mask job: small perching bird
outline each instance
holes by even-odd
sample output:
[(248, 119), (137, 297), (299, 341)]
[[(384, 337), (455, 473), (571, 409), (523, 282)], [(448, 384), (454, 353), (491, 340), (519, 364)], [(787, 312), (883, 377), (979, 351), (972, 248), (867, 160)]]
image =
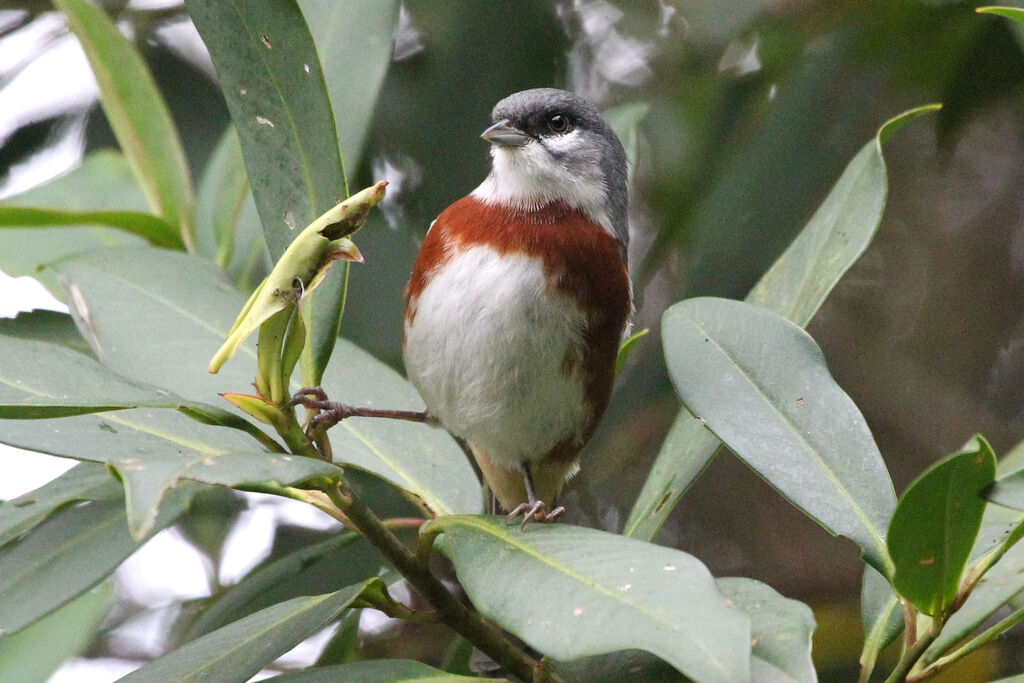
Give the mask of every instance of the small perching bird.
[(491, 491), (512, 519), (552, 521), (563, 511), (554, 504), (567, 478), (577, 469), (580, 451), (592, 435), (610, 399), (618, 350), (632, 309), (627, 263), (627, 200), (625, 152), (617, 136), (593, 104), (567, 91), (544, 88), (518, 92), (497, 103), (492, 114), (493, 123), (481, 136), (491, 144), (492, 170), (478, 188), (443, 211), (431, 226), (420, 249), (406, 293), (403, 350), (408, 376), (426, 403), (426, 412), (361, 408), (329, 402), (320, 387), (302, 389), (290, 401), (322, 412), (312, 418), (309, 426), (327, 428), (350, 416), (384, 417), (440, 424), (467, 443)]
[(565, 480), (577, 469), (579, 452), (594, 432), (611, 396), (617, 352), (631, 312), (631, 293), (627, 269), (627, 199), (625, 150), (595, 106), (568, 91), (544, 88), (518, 92), (497, 103), (483, 138), (491, 143), (492, 170), (480, 186), (442, 212), (431, 226), (418, 255), (407, 291), (403, 347), (408, 377), (420, 393), (432, 418), (467, 442), (493, 494), (510, 515), (541, 521), (553, 520), (562, 510), (553, 506)]

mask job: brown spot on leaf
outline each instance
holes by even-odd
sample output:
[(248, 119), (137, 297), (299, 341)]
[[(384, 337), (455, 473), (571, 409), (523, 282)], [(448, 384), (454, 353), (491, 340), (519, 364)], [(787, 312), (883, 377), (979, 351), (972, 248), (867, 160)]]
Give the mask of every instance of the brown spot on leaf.
[(272, 46), (268, 36), (263, 33), (259, 33), (259, 37), (261, 41), (267, 49), (272, 49)]
[(934, 565), (936, 560), (935, 556), (929, 556), (921, 559), (918, 563), (922, 566), (930, 566)]
[(802, 407), (806, 405), (806, 401), (804, 397), (798, 397), (795, 402), (796, 406), (798, 407)]

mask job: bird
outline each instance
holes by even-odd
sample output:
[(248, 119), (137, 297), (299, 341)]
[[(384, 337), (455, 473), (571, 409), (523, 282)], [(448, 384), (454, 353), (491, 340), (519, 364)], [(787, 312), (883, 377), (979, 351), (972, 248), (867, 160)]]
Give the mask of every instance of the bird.
[(578, 469), (580, 451), (592, 436), (611, 397), (618, 349), (629, 325), (633, 306), (627, 260), (628, 228), (627, 160), (621, 142), (599, 110), (586, 99), (565, 90), (538, 87), (507, 96), (494, 106), (489, 127), (480, 136), (490, 144), (491, 170), (480, 185), (445, 209), (432, 223), (419, 250), (405, 294), (403, 354), (407, 375), (426, 405), (426, 417), (466, 442), (493, 496), (512, 520), (551, 522), (564, 511), (556, 502), (564, 484)]

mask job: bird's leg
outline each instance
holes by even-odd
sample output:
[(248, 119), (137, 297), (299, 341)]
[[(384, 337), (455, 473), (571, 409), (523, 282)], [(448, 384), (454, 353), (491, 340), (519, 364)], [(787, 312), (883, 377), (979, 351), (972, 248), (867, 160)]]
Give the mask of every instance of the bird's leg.
[(371, 417), (395, 419), (437, 425), (436, 420), (426, 411), (417, 411), (382, 409), (352, 406), (329, 401), (323, 387), (305, 387), (296, 392), (288, 403), (288, 406), (302, 405), (307, 409), (321, 411), (309, 420), (308, 431), (321, 427), (328, 430), (344, 419), (351, 417)]
[(522, 526), (524, 530), (531, 520), (546, 523), (554, 522), (564, 511), (564, 507), (558, 506), (549, 512), (545, 512), (545, 503), (537, 498), (535, 491), (532, 475), (528, 463), (520, 463), (520, 470), (523, 476), (528, 502), (520, 504), (507, 515), (506, 522), (510, 523), (522, 514), (524, 517)]

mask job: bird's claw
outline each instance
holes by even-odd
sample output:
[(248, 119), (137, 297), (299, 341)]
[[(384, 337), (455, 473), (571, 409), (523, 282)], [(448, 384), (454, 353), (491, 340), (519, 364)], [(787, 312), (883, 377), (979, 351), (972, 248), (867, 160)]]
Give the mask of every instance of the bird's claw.
[(308, 410), (319, 411), (308, 420), (307, 434), (318, 428), (329, 429), (354, 414), (352, 407), (347, 405), (334, 402), (328, 400), (326, 391), (321, 387), (304, 387), (294, 394), (286, 405), (290, 407), (301, 405)]
[(522, 529), (525, 530), (529, 521), (536, 521), (542, 523), (553, 523), (565, 511), (565, 507), (559, 506), (548, 512), (545, 511), (546, 504), (540, 500), (522, 503), (510, 512), (506, 518), (506, 523), (510, 524), (520, 516), (524, 517), (522, 524)]

